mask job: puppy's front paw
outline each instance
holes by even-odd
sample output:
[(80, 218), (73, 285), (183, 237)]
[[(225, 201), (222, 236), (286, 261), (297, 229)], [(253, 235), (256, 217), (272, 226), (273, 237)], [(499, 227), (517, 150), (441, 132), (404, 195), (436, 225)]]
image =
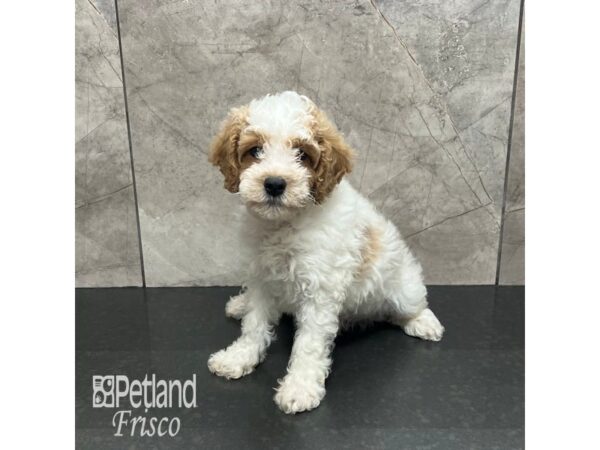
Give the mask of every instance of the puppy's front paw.
[(323, 385), (314, 381), (302, 380), (294, 376), (287, 375), (281, 383), (274, 398), (275, 402), (281, 410), (287, 414), (293, 414), (314, 409), (318, 406), (325, 395), (325, 389)]
[(216, 375), (230, 379), (237, 379), (252, 372), (254, 370), (255, 364), (251, 363), (238, 352), (225, 349), (211, 355), (208, 361), (208, 367), (210, 371)]

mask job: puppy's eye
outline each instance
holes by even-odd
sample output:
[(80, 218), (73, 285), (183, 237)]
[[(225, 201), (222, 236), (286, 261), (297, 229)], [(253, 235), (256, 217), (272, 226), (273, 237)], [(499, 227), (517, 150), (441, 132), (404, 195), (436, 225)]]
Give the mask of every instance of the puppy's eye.
[(299, 149), (297, 153), (298, 158), (302, 161), (302, 162), (309, 161), (309, 157), (303, 150)]
[(257, 146), (250, 149), (248, 152), (252, 157), (257, 158), (262, 154), (263, 150), (262, 148)]

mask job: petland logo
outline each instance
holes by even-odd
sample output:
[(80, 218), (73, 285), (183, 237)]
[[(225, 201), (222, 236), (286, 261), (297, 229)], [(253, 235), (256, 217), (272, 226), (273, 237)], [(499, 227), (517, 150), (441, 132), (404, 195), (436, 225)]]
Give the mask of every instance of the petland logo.
[[(135, 379), (131, 380), (125, 375), (92, 375), (93, 408), (119, 408), (123, 400), (127, 400), (131, 408), (144, 408), (145, 415), (149, 408), (157, 409), (164, 408), (197, 408), (196, 397), (196, 374), (186, 381), (157, 379), (155, 373), (149, 378), (146, 374), (142, 380)], [(180, 418), (159, 417), (140, 415), (134, 417), (131, 409), (123, 409), (118, 411), (113, 415), (112, 424), (115, 429), (115, 436), (123, 436), (127, 434), (131, 436), (176, 436), (181, 428)]]

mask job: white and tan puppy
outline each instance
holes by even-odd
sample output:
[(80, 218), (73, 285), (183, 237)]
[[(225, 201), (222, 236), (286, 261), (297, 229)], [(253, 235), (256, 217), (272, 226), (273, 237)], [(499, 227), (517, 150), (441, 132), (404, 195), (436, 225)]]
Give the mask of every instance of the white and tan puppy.
[(241, 336), (227, 348), (211, 355), (207, 365), (214, 374), (234, 380), (248, 374), (264, 359), (273, 335), (273, 329), (282, 314), (293, 314), (297, 328), (287, 375), (281, 380), (274, 400), (285, 413), (295, 413), (316, 408), (325, 395), (325, 381), (330, 371), (333, 342), (341, 326), (359, 320), (386, 320), (398, 325), (409, 335), (435, 341), (441, 340), (444, 328), (428, 307), (421, 269), (394, 225), (379, 214), (372, 205), (342, 177), (352, 169), (353, 152), (325, 115), (307, 97), (288, 91), (254, 100), (248, 106), (232, 109), (212, 145), (210, 159), (224, 174), (226, 190), (239, 194), (248, 209), (242, 238), (252, 257), (247, 277), (243, 282), (246, 291), (228, 301), (226, 312), (229, 316), (242, 319)]

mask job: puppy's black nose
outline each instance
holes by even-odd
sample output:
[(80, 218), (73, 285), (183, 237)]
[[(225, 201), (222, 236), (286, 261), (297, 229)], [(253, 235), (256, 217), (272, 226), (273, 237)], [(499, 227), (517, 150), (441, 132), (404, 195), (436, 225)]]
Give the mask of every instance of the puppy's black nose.
[(280, 196), (285, 190), (287, 184), (284, 178), (276, 176), (270, 176), (265, 179), (264, 184), (265, 191), (270, 195), (274, 197)]

